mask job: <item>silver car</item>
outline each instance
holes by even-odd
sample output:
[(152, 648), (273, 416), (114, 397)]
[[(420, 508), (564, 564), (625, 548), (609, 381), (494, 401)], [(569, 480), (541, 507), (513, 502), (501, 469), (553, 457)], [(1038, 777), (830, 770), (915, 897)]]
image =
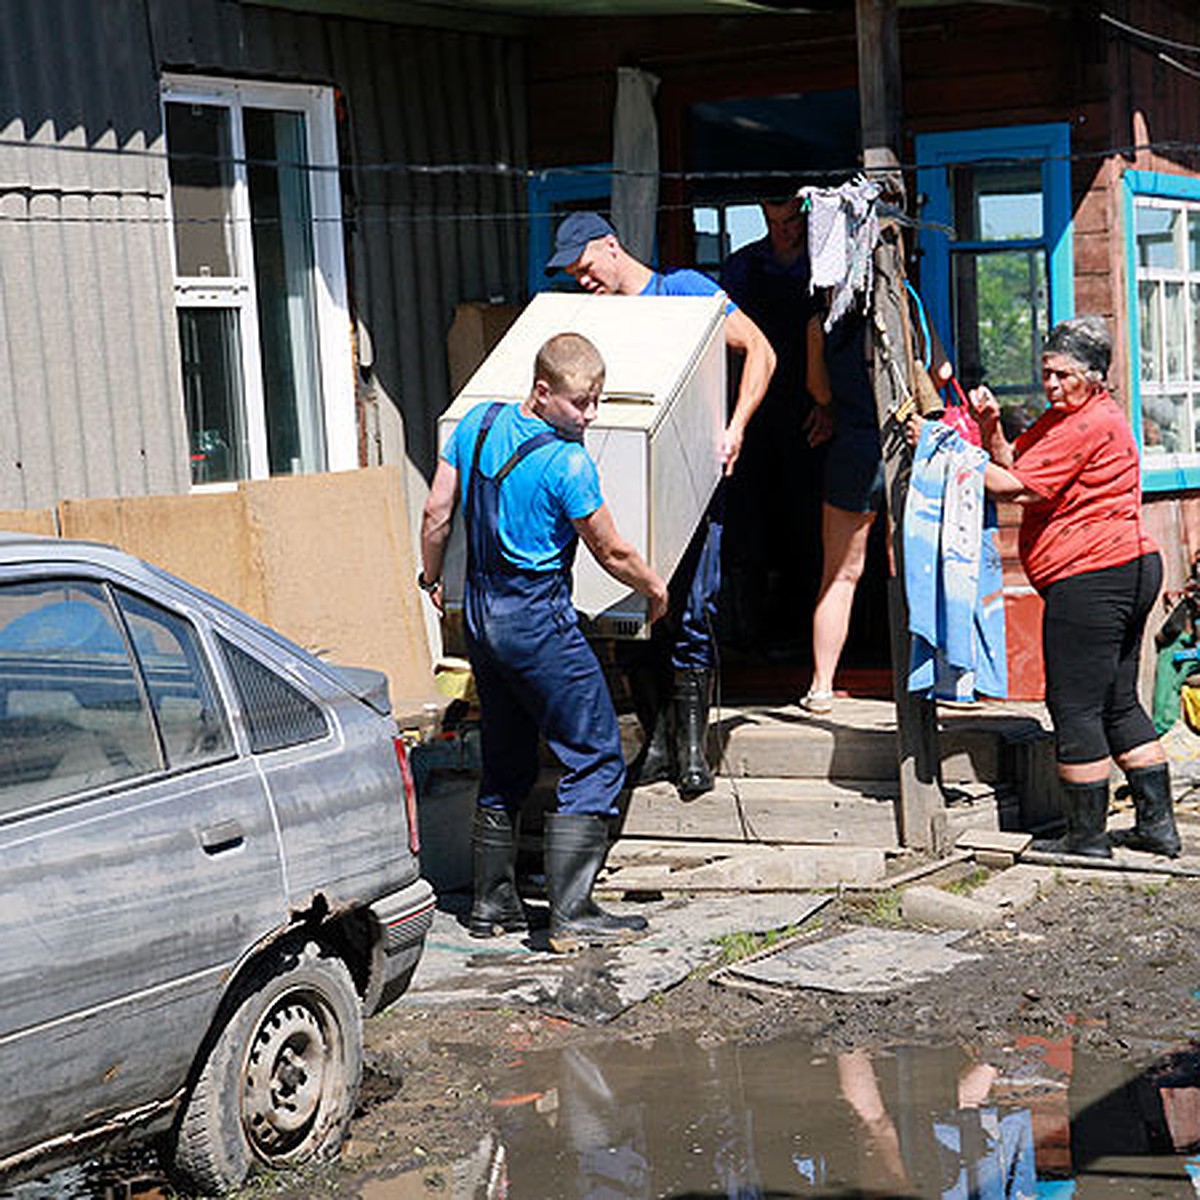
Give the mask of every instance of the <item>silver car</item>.
[(0, 1080), (0, 1180), (9, 1181), (132, 1139), (157, 1135), (175, 1178), (192, 1191), (220, 1193), (259, 1168), (332, 1156), (340, 1146), (356, 1102), (362, 1063), (362, 1018), (400, 995), (417, 965), (432, 916), (434, 894), (419, 872), (414, 791), (381, 673), (329, 666), (254, 620), (154, 567), (109, 547), (0, 534)]

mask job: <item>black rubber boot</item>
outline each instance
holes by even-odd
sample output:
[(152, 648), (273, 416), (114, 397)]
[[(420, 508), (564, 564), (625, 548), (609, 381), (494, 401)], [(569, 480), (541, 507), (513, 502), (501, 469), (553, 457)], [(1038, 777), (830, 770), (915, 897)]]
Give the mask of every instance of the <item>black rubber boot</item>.
[(509, 933), (523, 933), (528, 931), (528, 922), (516, 889), (515, 874), (518, 823), (507, 810), (487, 809), (476, 807), (473, 830), (474, 900), (468, 923), (468, 932), (472, 937), (487, 938)]
[(1045, 852), (1111, 859), (1112, 853), (1106, 830), (1107, 815), (1109, 804), (1109, 785), (1107, 780), (1088, 783), (1075, 783), (1061, 782), (1064, 798), (1067, 829), (1066, 837), (1045, 841), (1035, 841), (1032, 848)]
[(693, 797), (712, 791), (714, 784), (713, 775), (706, 758), (710, 700), (711, 672), (704, 670), (675, 670), (675, 709), (679, 765), (678, 790), (683, 797)]
[(678, 775), (669, 683), (662, 678), (662, 672), (655, 664), (640, 665), (630, 673), (630, 684), (635, 710), (642, 728), (644, 739), (643, 747), (631, 765), (629, 773), (629, 786), (676, 780)]
[(548, 813), (545, 818), (544, 847), (545, 869), (550, 909), (549, 944), (552, 951), (565, 954), (589, 946), (601, 946), (630, 940), (639, 936), (649, 927), (646, 918), (639, 916), (618, 916), (604, 911), (592, 900), (591, 891), (610, 847), (610, 830), (607, 818), (585, 814)]
[(1182, 848), (1181, 840), (1175, 824), (1169, 769), (1166, 762), (1149, 767), (1131, 768), (1125, 771), (1130, 794), (1134, 802), (1136, 818), (1133, 829), (1114, 832), (1111, 836), (1113, 843), (1132, 849), (1174, 858), (1180, 855)]

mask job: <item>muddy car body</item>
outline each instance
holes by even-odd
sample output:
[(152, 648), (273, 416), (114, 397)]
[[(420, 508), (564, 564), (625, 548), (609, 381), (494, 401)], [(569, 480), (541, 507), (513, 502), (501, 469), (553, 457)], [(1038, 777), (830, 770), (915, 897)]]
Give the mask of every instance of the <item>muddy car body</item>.
[(0, 1076), (0, 1180), (18, 1178), (122, 1140), (157, 1134), (179, 1177), (194, 1190), (219, 1192), (258, 1167), (330, 1155), (342, 1141), (361, 1076), (361, 1020), (403, 991), (419, 958), (434, 907), (431, 888), (419, 875), (414, 796), (382, 674), (331, 667), (250, 618), (138, 559), (98, 545), (0, 535)]

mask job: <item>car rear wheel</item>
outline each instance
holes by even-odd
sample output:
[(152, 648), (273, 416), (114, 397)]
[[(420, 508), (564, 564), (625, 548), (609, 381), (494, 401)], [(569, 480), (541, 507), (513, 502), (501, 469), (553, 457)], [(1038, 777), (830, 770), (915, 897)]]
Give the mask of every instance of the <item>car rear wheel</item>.
[(332, 1158), (339, 1150), (355, 1107), (362, 1073), (362, 1022), (360, 1001), (346, 965), (311, 942), (302, 949), (278, 952), (263, 960), (244, 988), (213, 1044), (173, 1130), (169, 1152), (172, 1175), (188, 1189), (215, 1195), (239, 1185), (254, 1170)]

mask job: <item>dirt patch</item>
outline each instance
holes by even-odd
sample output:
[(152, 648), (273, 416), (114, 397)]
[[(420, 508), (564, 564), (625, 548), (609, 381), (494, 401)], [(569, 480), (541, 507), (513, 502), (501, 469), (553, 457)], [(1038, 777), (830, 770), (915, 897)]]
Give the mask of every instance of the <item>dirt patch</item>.
[[(1151, 887), (1062, 883), (999, 927), (969, 935), (956, 945), (982, 957), (917, 987), (883, 996), (849, 996), (812, 992), (765, 996), (713, 985), (707, 971), (631, 1009), (603, 1028), (582, 1027), (531, 1009), (395, 1008), (367, 1025), (368, 1081), (343, 1162), (295, 1185), (282, 1184), (277, 1194), (308, 1197), (372, 1170), (431, 1172), (470, 1153), (491, 1133), (498, 1104), (503, 1105), (506, 1071), (525, 1052), (616, 1038), (637, 1040), (689, 1030), (701, 1041), (766, 1041), (785, 1034), (802, 1037), (827, 1050), (958, 1043), (999, 1060), (1020, 1033), (1052, 1038), (1073, 1032), (1077, 1044), (1094, 1054), (1123, 1058), (1140, 1068), (1194, 1038), (1200, 1002), (1200, 882), (1177, 881)], [(825, 908), (813, 921), (818, 936), (893, 918), (894, 906), (865, 907), (842, 899)]]

